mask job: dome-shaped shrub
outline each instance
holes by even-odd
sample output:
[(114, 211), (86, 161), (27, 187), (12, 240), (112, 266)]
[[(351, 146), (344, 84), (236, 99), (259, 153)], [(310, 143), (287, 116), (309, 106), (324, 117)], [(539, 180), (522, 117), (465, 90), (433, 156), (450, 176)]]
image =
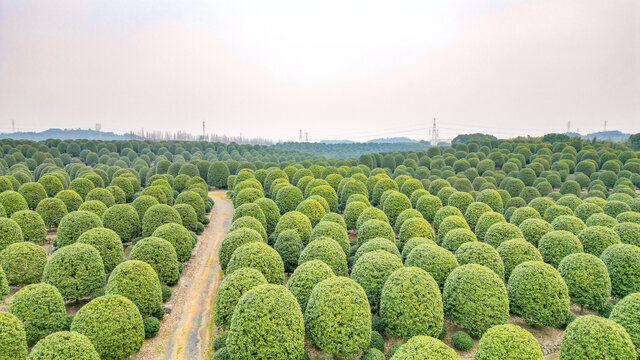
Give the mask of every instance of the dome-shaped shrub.
[[(104, 188), (93, 188), (86, 196), (85, 201), (99, 201), (103, 203), (106, 207), (110, 207), (116, 204), (115, 196), (108, 190)], [(163, 197), (163, 201), (167, 201)], [(147, 194), (143, 196), (148, 196)], [(161, 195), (164, 197), (164, 194)], [(70, 211), (72, 210), (67, 209)]]
[(599, 257), (605, 249), (612, 245), (621, 243), (619, 235), (611, 228), (600, 226), (591, 226), (583, 230), (577, 235), (582, 244), (585, 252)]
[(94, 228), (99, 228), (103, 227), (102, 221), (96, 214), (85, 211), (74, 211), (69, 213), (62, 218), (58, 227), (56, 242), (55, 243), (58, 248), (75, 243), (77, 240), (84, 232)]
[(488, 212), (492, 212), (492, 208), (488, 205), (484, 203), (476, 201), (470, 204), (467, 208), (464, 214), (465, 219), (469, 225), (472, 230), (475, 230), (476, 225), (481, 215)]
[(462, 216), (453, 215), (447, 217), (443, 219), (439, 226), (436, 238), (436, 243), (441, 244), (444, 238), (449, 231), (456, 229), (470, 229), (468, 225)]
[(552, 227), (556, 230), (563, 230), (568, 231), (574, 234), (574, 235), (578, 235), (581, 231), (585, 229), (585, 224), (577, 217), (570, 215), (560, 215), (554, 219), (551, 223)]
[(231, 274), (237, 269), (244, 267), (250, 267), (261, 271), (269, 283), (274, 284), (284, 284), (284, 264), (278, 252), (263, 242), (252, 242), (238, 247), (233, 253), (227, 265), (226, 274)]
[(85, 232), (78, 238), (77, 243), (88, 244), (94, 247), (100, 255), (104, 265), (105, 272), (109, 273), (119, 264), (124, 261), (124, 251), (122, 243), (119, 236), (113, 230), (104, 228), (94, 228)]
[(267, 234), (271, 234), (275, 229), (276, 225), (280, 218), (280, 213), (278, 207), (272, 199), (262, 197), (254, 202), (261, 208), (265, 217), (265, 229), (267, 232)]
[(142, 236), (145, 237), (153, 236), (154, 231), (162, 225), (171, 223), (182, 224), (182, 221), (179, 213), (175, 209), (168, 205), (164, 204), (158, 204), (151, 207), (145, 212), (142, 223)]
[(35, 244), (28, 242), (18, 242), (10, 245), (0, 252), (0, 265), (4, 271), (9, 285), (29, 284), (40, 282), (47, 259), (46, 251), (41, 247)]
[(107, 209), (104, 213), (102, 218), (103, 226), (116, 232), (124, 242), (132, 240), (138, 236), (140, 232), (139, 216), (136, 210), (132, 205), (126, 204), (117, 204)]
[(522, 232), (524, 239), (532, 244), (537, 247), (541, 238), (546, 234), (554, 230), (552, 226), (547, 222), (541, 219), (527, 219), (521, 223), (519, 227)]
[(344, 219), (340, 214), (334, 213), (328, 213), (321, 219), (320, 223), (325, 222), (334, 222), (338, 224), (346, 230), (347, 230), (347, 225)]
[(497, 325), (489, 329), (480, 340), (475, 355), (475, 360), (543, 360), (543, 354), (535, 337), (530, 333), (524, 329), (518, 326), (509, 324)]
[(585, 223), (587, 227), (596, 226), (612, 227), (618, 224), (618, 221), (614, 218), (610, 216), (603, 213), (598, 213), (590, 216)]
[(237, 219), (232, 223), (230, 228), (229, 228), (228, 232), (231, 232), (243, 227), (252, 229), (260, 233), (266, 243), (267, 241), (267, 234), (262, 224), (256, 218), (249, 216), (244, 216)]
[(337, 275), (342, 276), (346, 276), (348, 272), (346, 258), (345, 254), (339, 244), (333, 239), (326, 237), (321, 237), (309, 243), (301, 252), (298, 265), (301, 265), (306, 262), (312, 260), (320, 260), (327, 264), (333, 271)]
[(455, 256), (459, 265), (472, 264), (477, 264), (485, 266), (494, 271), (500, 278), (504, 280), (505, 272), (503, 261), (496, 249), (485, 243), (476, 241), (474, 242), (469, 242), (461, 245), (455, 253)]
[(417, 218), (424, 219), (422, 215), (418, 210), (412, 209), (407, 209), (398, 215), (398, 216), (394, 225), (394, 229), (399, 232), (404, 222), (409, 219), (413, 218)]
[(452, 206), (444, 206), (437, 211), (435, 216), (433, 220), (433, 225), (435, 229), (440, 230), (441, 223), (449, 216), (457, 216), (463, 218), (462, 212), (458, 209)]
[(55, 251), (48, 260), (43, 272), (42, 281), (56, 287), (65, 300), (72, 301), (93, 295), (96, 291), (104, 286), (106, 279), (104, 266), (99, 253), (93, 246), (86, 244), (76, 243)]
[(176, 198), (174, 204), (186, 204), (192, 206), (196, 213), (199, 222), (203, 222), (205, 217), (205, 204), (201, 196), (197, 192), (188, 190), (180, 193)]
[(9, 305), (8, 311), (22, 321), (25, 330), (27, 342), (31, 344), (48, 334), (62, 330), (64, 326), (66, 317), (66, 311), (64, 301), (58, 290), (53, 285), (42, 283), (28, 285), (14, 294)]
[(502, 243), (496, 250), (502, 259), (504, 265), (505, 279), (508, 280), (513, 269), (518, 265), (526, 261), (543, 261), (542, 255), (540, 253), (537, 248), (530, 243), (522, 239), (512, 239)]
[(511, 223), (504, 223), (500, 222), (495, 224), (488, 228), (485, 234), (484, 242), (496, 248), (503, 242), (509, 240), (517, 238), (523, 238), (524, 236), (519, 228), (515, 225)]
[(303, 201), (304, 197), (302, 191), (298, 188), (292, 185), (288, 185), (282, 187), (275, 195), (274, 199), (276, 204), (280, 210), (280, 214), (282, 215), (288, 212), (296, 210), (297, 206)]
[(298, 234), (295, 230), (285, 230), (280, 233), (274, 245), (274, 248), (283, 260), (284, 266), (286, 272), (293, 272), (297, 266), (300, 254), (304, 247), (303, 243)]
[(365, 209), (369, 208), (369, 205), (363, 202), (357, 201), (352, 201), (346, 205), (343, 216), (348, 230), (355, 230), (357, 227), (357, 222), (358, 218)]
[(102, 359), (109, 360), (116, 360), (128, 357), (139, 350), (145, 338), (143, 320), (136, 306), (127, 297), (116, 295), (104, 295), (91, 301), (81, 308), (75, 316), (71, 325), (71, 331), (81, 333), (89, 339)]
[(304, 316), (305, 326), (312, 343), (328, 353), (344, 357), (349, 357), (361, 354), (370, 345), (371, 333), (371, 313), (366, 293), (358, 283), (346, 277), (336, 276), (324, 280), (316, 285), (312, 290)]
[(380, 209), (373, 207), (369, 207), (362, 211), (357, 220), (357, 224), (356, 229), (359, 230), (364, 223), (369, 220), (373, 219), (388, 223), (388, 219), (385, 213)]
[(375, 250), (364, 254), (357, 260), (353, 267), (351, 274), (351, 278), (361, 285), (365, 291), (373, 313), (377, 312), (380, 301), (380, 294), (387, 278), (396, 270), (403, 267), (401, 258), (384, 250)]
[[(353, 264), (355, 264), (361, 256), (369, 252), (379, 250), (384, 250), (390, 253), (395, 255), (399, 258), (401, 258), (401, 255), (397, 248), (396, 244), (385, 238), (375, 238), (368, 241), (364, 244), (362, 246), (358, 247), (353, 256)], [(431, 242), (432, 244), (436, 243)]]
[(611, 282), (607, 268), (600, 258), (590, 254), (579, 253), (569, 255), (562, 260), (559, 265), (558, 270), (567, 285), (572, 303), (582, 306), (589, 306), (590, 309), (599, 310), (608, 303), (609, 298), (611, 295)]
[(158, 276), (154, 270), (148, 263), (137, 260), (128, 260), (115, 267), (109, 278), (105, 290), (105, 294), (110, 295), (121, 295), (132, 301), (137, 307), (142, 317), (147, 317), (156, 315), (162, 311), (162, 295)]
[(601, 207), (595, 204), (591, 203), (586, 203), (586, 202), (577, 206), (574, 210), (574, 215), (579, 218), (585, 223), (592, 215), (597, 214), (604, 213)]
[(22, 210), (28, 210), (29, 208), (27, 202), (23, 196), (19, 193), (15, 191), (9, 190), (0, 193), (0, 204), (4, 207), (7, 217), (10, 217), (14, 212)]
[(18, 242), (24, 241), (22, 231), (20, 225), (11, 219), (5, 218), (0, 217), (0, 251), (1, 251), (11, 244)]
[(637, 280), (640, 278), (640, 248), (634, 245), (624, 244), (617, 244), (609, 247), (602, 253), (601, 258), (607, 267), (610, 276), (612, 287), (612, 295), (617, 297), (622, 298), (632, 293), (640, 292), (640, 281)]
[(152, 235), (154, 237), (162, 238), (172, 244), (176, 253), (178, 262), (183, 262), (188, 261), (191, 256), (194, 243), (193, 244), (192, 238), (189, 232), (185, 227), (178, 223), (167, 223), (156, 228)]
[(47, 234), (45, 224), (41, 216), (37, 212), (30, 210), (22, 210), (14, 213), (11, 217), (21, 228), (24, 240), (34, 242), (38, 242), (45, 239)]
[(199, 233), (202, 233), (198, 229), (200, 223), (198, 222), (197, 215), (194, 209), (190, 205), (186, 204), (177, 204), (172, 207), (177, 210), (182, 220), (182, 224), (187, 230)]
[(431, 275), (418, 267), (406, 267), (395, 271), (388, 278), (384, 284), (380, 297), (380, 314), (386, 320), (387, 330), (390, 335), (404, 339), (408, 339), (417, 335), (437, 336), (442, 330), (443, 324), (443, 306), (439, 287)]
[(408, 197), (400, 192), (395, 191), (390, 193), (385, 199), (382, 208), (389, 220), (390, 224), (395, 224), (397, 218), (400, 213), (407, 209), (411, 209), (411, 203)]
[(139, 218), (139, 223), (141, 224), (143, 220), (143, 216), (148, 209), (153, 206), (159, 204), (158, 200), (152, 196), (146, 195), (139, 195), (131, 204), (136, 210), (138, 214)]
[(474, 231), (478, 239), (484, 240), (487, 230), (493, 225), (497, 223), (507, 223), (504, 217), (501, 213), (493, 212), (486, 212), (480, 216), (477, 223)]
[(442, 201), (437, 197), (433, 195), (424, 195), (418, 199), (416, 204), (416, 208), (423, 216), (427, 221), (432, 222), (434, 221), (435, 215), (440, 208), (442, 208)]
[(165, 284), (172, 285), (178, 282), (179, 274), (179, 264), (174, 246), (168, 241), (158, 237), (148, 237), (137, 242), (132, 248), (129, 257), (130, 260), (139, 260), (148, 263), (155, 270), (161, 284)]
[(627, 211), (629, 211), (632, 209), (627, 204), (621, 201), (613, 200), (608, 200), (603, 207), (603, 210), (605, 214), (615, 218), (620, 214)]
[(100, 356), (89, 339), (85, 336), (77, 332), (60, 331), (52, 334), (41, 340), (34, 346), (28, 358), (30, 360), (56, 360), (60, 359), (75, 360), (100, 360)]
[(435, 240), (436, 236), (435, 232), (429, 223), (421, 217), (419, 218), (411, 218), (406, 220), (401, 226), (397, 242), (399, 249), (403, 248), (405, 243), (410, 239), (416, 237), (420, 237)]
[(70, 182), (69, 189), (74, 191), (78, 194), (84, 199), (85, 199), (87, 195), (95, 186), (91, 181), (85, 178), (77, 178)]
[(634, 346), (629, 336), (623, 327), (611, 320), (591, 315), (585, 315), (578, 318), (568, 325), (562, 337), (560, 344), (560, 359), (582, 360), (598, 358), (599, 359), (625, 359), (634, 360), (637, 356)]
[(4, 271), (0, 265), (0, 301), (2, 301), (6, 295), (8, 295), (10, 291), (9, 288), (8, 283), (5, 272)]
[(471, 335), (476, 337), (482, 335), (486, 330), (495, 325), (506, 324), (509, 318), (509, 301), (504, 283), (497, 274), (488, 268), (477, 264), (467, 264), (454, 269), (445, 282), (443, 293), (444, 312), (452, 322), (468, 330)]
[(615, 305), (609, 317), (609, 319), (623, 326), (629, 335), (637, 350), (640, 349), (640, 293), (634, 293), (625, 297)]
[(428, 272), (435, 280), (441, 288), (442, 288), (451, 271), (457, 267), (458, 263), (454, 254), (437, 245), (424, 244), (415, 247), (407, 257), (405, 263), (406, 266), (416, 266)]
[(67, 213), (67, 209), (65, 204), (60, 199), (54, 198), (46, 198), (39, 202), (37, 208), (36, 206), (36, 211), (41, 217), (44, 222), (45, 226), (48, 226), (49, 228), (58, 226), (61, 220)]
[(518, 226), (524, 221), (528, 219), (541, 219), (541, 216), (537, 210), (531, 207), (525, 206), (526, 207), (517, 208), (513, 213), (509, 220), (509, 222), (517, 226)]
[(632, 223), (628, 222), (624, 222), (614, 226), (613, 229), (619, 236), (622, 243), (635, 245), (640, 247), (640, 224)]
[(245, 293), (239, 300), (231, 320), (230, 328), (226, 342), (226, 347), (232, 359), (248, 359), (252, 358), (269, 359), (298, 360), (304, 352), (304, 322), (300, 307), (291, 292), (281, 285), (260, 285)]
[(560, 326), (565, 323), (569, 312), (570, 299), (567, 286), (560, 274), (553, 266), (540, 261), (532, 261), (522, 263), (514, 268), (507, 284), (510, 308), (512, 313), (522, 318), (529, 324), (543, 326)]
[(340, 244), (344, 251), (346, 256), (349, 252), (350, 244), (348, 236), (347, 230), (336, 222), (326, 221), (321, 221), (314, 227), (310, 236), (309, 241), (312, 241), (320, 237), (325, 236), (335, 240)]
[(306, 310), (308, 299), (315, 285), (328, 278), (335, 276), (330, 267), (322, 261), (318, 260), (312, 260), (298, 266), (287, 282), (286, 286), (295, 296), (302, 310)]
[(557, 268), (562, 259), (568, 255), (583, 252), (583, 246), (579, 239), (573, 234), (567, 231), (561, 230), (553, 231), (546, 234), (540, 239), (538, 249), (543, 258), (543, 261)]
[(310, 235), (312, 231), (312, 226), (309, 218), (305, 215), (297, 211), (291, 211), (281, 216), (278, 221), (272, 236), (278, 237), (279, 233), (285, 230), (292, 229), (297, 231), (301, 239), (305, 245), (309, 243)]
[(227, 165), (224, 161), (216, 161), (209, 168), (207, 175), (207, 184), (221, 189), (227, 187), (227, 178), (229, 177), (230, 173), (229, 169)]
[(0, 349), (4, 359), (9, 360), (25, 360), (27, 355), (27, 347), (26, 336), (23, 323), (17, 317), (7, 312), (0, 312)]
[(227, 265), (234, 251), (242, 245), (253, 242), (264, 242), (260, 234), (255, 230), (247, 228), (242, 228), (231, 232), (227, 233), (220, 246), (218, 252), (219, 262), (223, 271), (226, 271)]
[(557, 205), (553, 205), (549, 207), (548, 207), (543, 215), (543, 219), (548, 222), (551, 223), (559, 216), (564, 215), (569, 215), (573, 216), (573, 212), (570, 207), (565, 206)]
[(413, 337), (405, 344), (400, 347), (389, 360), (402, 360), (425, 359), (454, 360), (459, 359), (455, 351), (439, 340), (428, 336), (421, 336), (423, 335)]
[(40, 183), (34, 182), (28, 182), (21, 185), (18, 191), (24, 198), (27, 202), (28, 207), (31, 209), (35, 209), (40, 201), (46, 198), (47, 196), (46, 190), (44, 188)]
[(369, 240), (375, 238), (385, 238), (395, 242), (395, 233), (389, 223), (379, 220), (373, 219), (367, 221), (361, 225), (358, 229), (357, 238), (358, 245), (360, 246)]
[(454, 229), (448, 232), (444, 238), (442, 242), (441, 246), (449, 251), (454, 252), (464, 243), (477, 241), (477, 237), (472, 231), (468, 229), (461, 228), (459, 229)]
[(320, 220), (327, 213), (321, 203), (313, 199), (308, 199), (299, 203), (295, 210), (307, 216), (310, 220), (313, 228), (317, 224), (318, 224)]
[(214, 323), (223, 329), (228, 330), (231, 324), (231, 318), (238, 302), (242, 295), (257, 286), (267, 284), (267, 280), (258, 270), (251, 268), (240, 268), (230, 275), (226, 277), (221, 284), (216, 294), (214, 308)]
[(63, 190), (64, 186), (61, 180), (57, 176), (50, 174), (44, 174), (38, 179), (38, 183), (40, 183), (44, 188), (48, 197), (54, 197), (58, 192)]
[(476, 201), (484, 203), (490, 206), (494, 212), (501, 213), (503, 212), (503, 200), (498, 191), (491, 189), (486, 189), (481, 191), (476, 198)]

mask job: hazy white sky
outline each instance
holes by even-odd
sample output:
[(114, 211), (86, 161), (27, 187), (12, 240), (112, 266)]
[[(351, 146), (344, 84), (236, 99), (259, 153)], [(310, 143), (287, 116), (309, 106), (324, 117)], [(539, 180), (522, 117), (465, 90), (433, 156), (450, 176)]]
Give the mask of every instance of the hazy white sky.
[(327, 0), (322, 2), (277, 0), (192, 1), (72, 0), (68, 1), (0, 0), (0, 132), (10, 131), (13, 118), (19, 130), (40, 130), (52, 127), (89, 128), (100, 122), (104, 130), (123, 131), (146, 129), (200, 132), (203, 119), (210, 133), (295, 139), (300, 128), (313, 140), (343, 138), (360, 140), (389, 135), (426, 139), (434, 116), (438, 118), (441, 137), (450, 138), (457, 134), (480, 131), (504, 137), (566, 131), (568, 120), (583, 133), (602, 130), (605, 119), (611, 129), (640, 133), (640, 2), (636, 0), (449, 0), (347, 1)]

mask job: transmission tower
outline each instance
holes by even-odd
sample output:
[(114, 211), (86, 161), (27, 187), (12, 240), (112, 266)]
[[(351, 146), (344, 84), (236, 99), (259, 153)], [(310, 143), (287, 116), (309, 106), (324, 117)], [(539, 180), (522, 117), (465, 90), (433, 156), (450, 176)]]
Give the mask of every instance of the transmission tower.
[(302, 142), (302, 133), (303, 133), (301, 129), (299, 131), (299, 142)]
[(571, 131), (571, 121), (568, 121), (567, 124), (567, 132), (570, 133)]
[(308, 137), (308, 132), (305, 132), (305, 142), (309, 142)]
[(14, 133), (16, 132), (15, 125), (15, 120), (13, 119), (11, 120), (12, 124), (12, 132)]
[(202, 141), (206, 140), (205, 139), (205, 122), (203, 119), (202, 126)]
[(604, 121), (604, 132), (608, 131), (607, 130), (607, 121)]
[(433, 125), (431, 131), (430, 129), (431, 141), (431, 145), (436, 147), (439, 141), (438, 136), (438, 132), (436, 122), (436, 118), (434, 117), (433, 121)]

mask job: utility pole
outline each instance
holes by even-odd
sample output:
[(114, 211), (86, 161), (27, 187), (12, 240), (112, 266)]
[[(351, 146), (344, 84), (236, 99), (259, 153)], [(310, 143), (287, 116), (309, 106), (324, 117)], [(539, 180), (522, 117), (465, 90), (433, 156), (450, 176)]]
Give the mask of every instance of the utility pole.
[(16, 131), (15, 124), (15, 120), (13, 119), (11, 120), (12, 124), (12, 132), (15, 133)]
[(570, 133), (571, 131), (571, 121), (568, 121), (567, 124), (567, 132)]
[(604, 132), (608, 131), (607, 130), (607, 122), (605, 119), (604, 124)]
[(203, 119), (202, 126), (203, 131), (202, 134), (202, 141), (205, 141), (205, 122)]
[(300, 128), (299, 133), (299, 142), (302, 142), (302, 131)]
[(305, 132), (305, 142), (309, 142), (308, 137), (308, 132)]

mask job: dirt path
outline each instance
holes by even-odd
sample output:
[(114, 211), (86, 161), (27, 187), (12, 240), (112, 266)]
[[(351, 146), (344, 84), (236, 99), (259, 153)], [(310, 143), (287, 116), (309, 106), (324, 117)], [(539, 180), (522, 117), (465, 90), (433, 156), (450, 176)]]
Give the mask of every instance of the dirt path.
[(173, 289), (173, 297), (164, 305), (171, 308), (171, 313), (166, 315), (161, 322), (161, 327), (157, 336), (146, 341), (139, 353), (135, 354), (132, 359), (147, 359), (160, 360), (205, 359), (209, 358), (210, 342), (213, 329), (212, 318), (214, 295), (223, 278), (217, 255), (218, 249), (231, 223), (233, 208), (231, 201), (227, 199), (225, 191), (212, 191), (208, 195), (213, 198), (215, 203), (210, 215), (211, 222), (204, 232), (199, 237), (192, 259), (184, 265), (184, 271), (178, 284)]

